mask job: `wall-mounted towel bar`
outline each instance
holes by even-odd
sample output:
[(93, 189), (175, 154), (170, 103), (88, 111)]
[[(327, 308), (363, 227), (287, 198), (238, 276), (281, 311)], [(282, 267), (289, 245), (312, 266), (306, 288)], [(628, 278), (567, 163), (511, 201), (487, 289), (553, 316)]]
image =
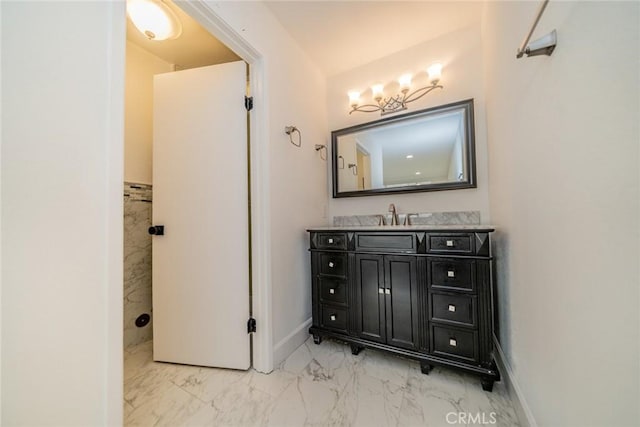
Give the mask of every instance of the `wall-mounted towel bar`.
[(557, 43), (557, 34), (555, 29), (550, 33), (530, 43), (529, 41), (549, 1), (550, 0), (543, 0), (537, 13), (536, 17), (530, 30), (523, 41), (517, 52), (516, 58), (520, 58), (525, 55), (530, 56), (545, 55), (550, 56), (554, 50)]

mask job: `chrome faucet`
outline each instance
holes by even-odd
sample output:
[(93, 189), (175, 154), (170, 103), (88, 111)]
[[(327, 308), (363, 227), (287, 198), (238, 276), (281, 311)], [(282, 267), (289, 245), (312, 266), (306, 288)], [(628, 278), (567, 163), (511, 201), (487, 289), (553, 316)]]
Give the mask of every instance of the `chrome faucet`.
[(391, 221), (390, 225), (398, 225), (398, 220), (397, 216), (396, 209), (395, 205), (393, 203), (389, 205), (389, 212), (391, 212)]
[(411, 223), (410, 216), (417, 216), (417, 214), (413, 213), (407, 213), (405, 216), (404, 220), (403, 225), (407, 226), (412, 225)]

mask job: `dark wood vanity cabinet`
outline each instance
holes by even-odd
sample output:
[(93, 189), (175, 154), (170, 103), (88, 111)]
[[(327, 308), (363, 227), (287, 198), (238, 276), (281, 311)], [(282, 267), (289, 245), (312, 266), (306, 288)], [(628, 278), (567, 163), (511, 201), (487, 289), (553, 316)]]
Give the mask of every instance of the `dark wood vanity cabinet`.
[(400, 231), (396, 228), (370, 230), (336, 229), (310, 229), (310, 247), (312, 267), (312, 299), (313, 321), (310, 331), (316, 344), (320, 344), (324, 336), (348, 342), (354, 355), (367, 347), (388, 351), (419, 360), (426, 375), (434, 365), (448, 366), (481, 375), (483, 388), (490, 391), (499, 374), (493, 359), (493, 314), (490, 233), (494, 229), (478, 226), (473, 231), (429, 228), (424, 230), (412, 227), (411, 231)]
[(358, 337), (386, 344), (413, 350), (417, 348), (417, 334), (419, 328), (417, 314), (417, 257), (389, 255), (363, 254), (355, 254), (355, 303), (353, 307), (356, 317), (355, 328), (354, 332)]

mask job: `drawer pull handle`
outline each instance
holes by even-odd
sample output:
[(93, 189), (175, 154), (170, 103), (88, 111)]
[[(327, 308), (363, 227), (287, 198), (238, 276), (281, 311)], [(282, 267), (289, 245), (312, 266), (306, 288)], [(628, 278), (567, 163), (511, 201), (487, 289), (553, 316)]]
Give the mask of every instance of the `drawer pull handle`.
[(385, 292), (386, 291), (382, 288), (379, 288), (378, 291), (379, 294), (384, 294)]
[(454, 241), (452, 240), (446, 240), (446, 246), (449, 247), (453, 247), (454, 245)]
[(391, 290), (387, 288), (387, 289), (384, 290), (384, 291), (386, 295), (390, 295), (391, 294)]
[(331, 294), (335, 294), (335, 289), (331, 288), (330, 290), (329, 288), (329, 293)]
[(451, 278), (454, 278), (455, 276), (455, 271), (451, 270), (450, 269), (447, 273), (447, 276)]
[(331, 269), (332, 268), (334, 267), (334, 263), (333, 262), (329, 262), (328, 265)]
[(456, 310), (456, 306), (452, 304), (449, 304), (448, 307), (448, 311), (451, 312), (455, 312)]
[(337, 317), (335, 314), (331, 314), (333, 315), (330, 315), (330, 320), (332, 321), (336, 321)]
[(457, 342), (455, 338), (450, 338), (449, 343), (450, 346), (455, 347), (457, 346)]
[(329, 244), (333, 244), (334, 243), (334, 239), (333, 238), (329, 238), (328, 241)]

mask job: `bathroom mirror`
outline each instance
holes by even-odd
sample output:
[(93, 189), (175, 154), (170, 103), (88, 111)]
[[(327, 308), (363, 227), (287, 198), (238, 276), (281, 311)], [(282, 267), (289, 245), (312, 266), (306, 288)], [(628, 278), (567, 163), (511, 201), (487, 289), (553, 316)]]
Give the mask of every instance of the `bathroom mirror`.
[(476, 188), (473, 99), (450, 104), (382, 119), (332, 132), (333, 198), (413, 192)]

